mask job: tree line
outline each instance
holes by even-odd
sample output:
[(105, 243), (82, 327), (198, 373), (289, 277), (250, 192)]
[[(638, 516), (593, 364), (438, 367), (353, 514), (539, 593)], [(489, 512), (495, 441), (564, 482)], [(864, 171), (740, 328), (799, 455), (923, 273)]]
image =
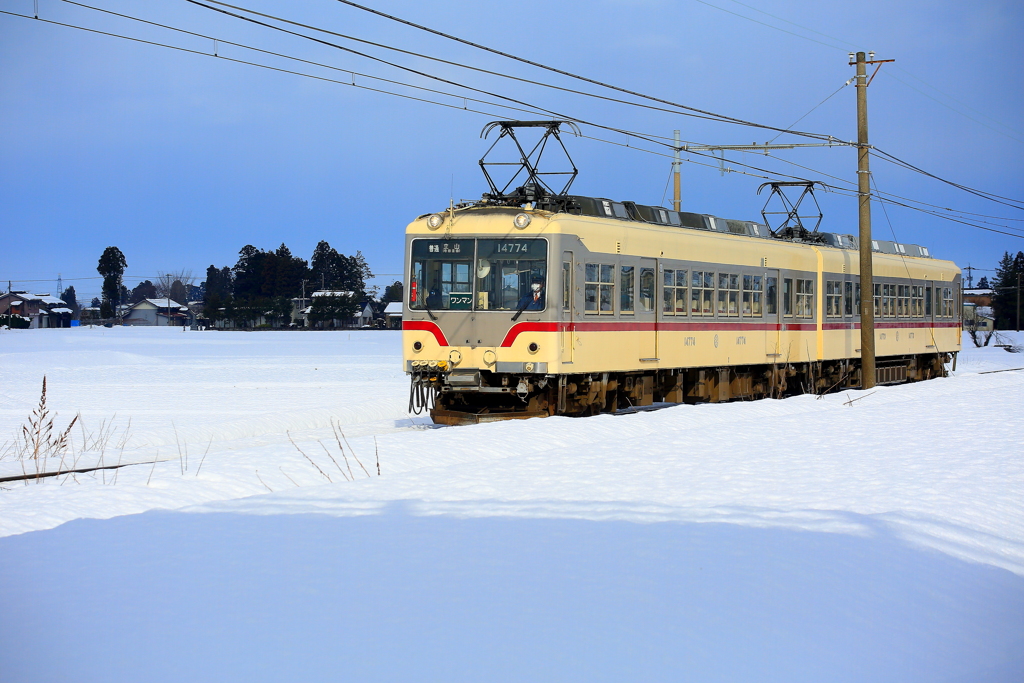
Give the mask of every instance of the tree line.
[[(360, 250), (350, 257), (340, 253), (326, 241), (319, 241), (309, 261), (294, 255), (283, 242), (276, 250), (263, 250), (247, 244), (240, 250), (237, 262), (232, 266), (208, 266), (205, 279), (196, 286), (190, 270), (160, 275), (156, 283), (146, 279), (129, 291), (122, 281), (127, 262), (123, 253), (116, 247), (106, 247), (96, 268), (103, 278), (102, 299), (92, 303), (100, 306), (102, 318), (113, 318), (118, 305), (166, 297), (183, 304), (192, 301), (203, 301), (203, 315), (212, 321), (229, 320), (238, 326), (249, 326), (261, 318), (270, 323), (290, 323), (292, 313), (292, 299), (310, 295), (317, 290), (332, 291), (333, 295), (314, 297), (308, 316), (310, 321), (321, 326), (335, 320), (345, 320), (356, 316), (360, 302), (370, 301), (376, 304), (377, 288), (367, 289), (366, 281), (374, 276)], [(402, 282), (396, 282), (386, 288), (380, 304), (402, 299)]]
[[(231, 320), (236, 326), (251, 326), (260, 317), (272, 324), (291, 323), (292, 299), (309, 296), (315, 290), (327, 290), (333, 295), (314, 297), (307, 317), (314, 324), (323, 326), (337, 320), (348, 320), (357, 315), (360, 302), (375, 300), (376, 288), (367, 289), (366, 282), (373, 274), (360, 250), (350, 257), (340, 253), (326, 241), (319, 241), (309, 261), (293, 255), (284, 242), (275, 250), (262, 250), (248, 244), (240, 250), (238, 260), (234, 266), (208, 266), (205, 280), (200, 286), (203, 293), (204, 315), (212, 321)], [(394, 290), (392, 285), (386, 291), (386, 295)]]

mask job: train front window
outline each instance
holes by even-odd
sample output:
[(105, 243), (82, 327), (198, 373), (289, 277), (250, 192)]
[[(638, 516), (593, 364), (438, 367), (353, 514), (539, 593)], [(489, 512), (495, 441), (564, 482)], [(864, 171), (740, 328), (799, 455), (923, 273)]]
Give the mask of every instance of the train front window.
[(477, 244), (476, 267), (476, 310), (518, 310), (523, 307), (525, 311), (543, 310), (546, 306), (547, 284), (546, 259), (547, 242), (543, 239), (480, 239)]
[(412, 259), (410, 279), (409, 303), (411, 309), (452, 310), (467, 310), (472, 308), (472, 287), (471, 272), (474, 250), (474, 240), (439, 240), (415, 240), (412, 245)]

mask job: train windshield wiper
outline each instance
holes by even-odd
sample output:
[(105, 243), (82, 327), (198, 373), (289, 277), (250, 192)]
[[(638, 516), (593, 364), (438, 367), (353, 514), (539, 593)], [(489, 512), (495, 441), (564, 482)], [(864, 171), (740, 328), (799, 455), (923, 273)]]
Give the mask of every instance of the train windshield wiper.
[(430, 317), (433, 321), (437, 321), (438, 319), (437, 317), (426, 304), (424, 304), (424, 308)]
[(531, 302), (527, 301), (524, 305), (520, 307), (511, 319), (514, 322), (519, 318), (523, 312)]

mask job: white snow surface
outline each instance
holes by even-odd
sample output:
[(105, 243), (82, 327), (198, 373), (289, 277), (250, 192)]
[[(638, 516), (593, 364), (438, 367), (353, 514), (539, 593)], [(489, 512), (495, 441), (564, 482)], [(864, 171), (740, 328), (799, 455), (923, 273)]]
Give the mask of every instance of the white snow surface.
[[(345, 637), (359, 639), (373, 623), (413, 653), (433, 642), (449, 663), (430, 657), (385, 675), (377, 664), (346, 660), (368, 680), (465, 680), (564, 680), (570, 672), (587, 680), (660, 679), (743, 680), (1023, 680), (1024, 656), (1024, 355), (996, 347), (975, 349), (966, 335), (956, 369), (947, 379), (813, 397), (693, 406), (581, 419), (548, 418), (441, 429), (407, 412), (408, 381), (401, 368), (401, 332), (183, 332), (178, 328), (94, 328), (0, 331), (0, 443), (11, 443), (37, 403), (43, 376), (59, 430), (77, 413), (88, 435), (113, 427), (106, 448), (39, 462), (0, 458), (0, 475), (133, 461), (133, 467), (1, 484), (0, 569), (31, 585), (42, 557), (80, 559), (102, 565), (95, 575), (176, 566), (188, 577), (202, 570), (170, 560), (210, 536), (206, 559), (225, 547), (259, 565), (286, 561), (253, 549), (289, 537), (295, 560), (274, 570), (288, 575), (299, 565), (373, 584), (404, 566), (391, 588), (398, 592), (418, 586), (434, 598), (395, 597), (388, 618), (433, 630), (424, 614), (444, 613), (442, 629), (469, 646), (504, 619), (567, 638), (572, 662), (551, 654), (541, 668), (509, 668), (505, 678), (487, 663), (511, 654), (482, 645), (476, 655), (419, 631), (396, 635), (373, 608)], [(727, 598), (687, 597), (673, 615), (650, 616), (662, 598), (675, 606), (672, 590), (717, 580), (724, 595), (776, 596), (794, 630), (749, 649), (735, 619), (772, 631), (778, 611), (751, 616)], [(636, 612), (638, 626), (714, 644), (676, 661), (657, 648), (624, 651), (605, 620)], [(342, 530), (361, 557), (386, 556), (372, 576), (354, 559), (305, 555), (324, 543), (315, 524)], [(139, 668), (107, 669), (99, 661), (82, 680), (128, 680)], [(302, 574), (327, 603), (350, 600), (348, 591)], [(237, 628), (264, 598), (249, 595), (235, 604), (241, 614), (222, 628)], [(606, 597), (567, 608), (579, 582)], [(697, 556), (717, 576), (695, 579), (680, 568)], [(289, 671), (284, 655), (246, 680), (274, 680), (273, 671)], [(535, 589), (496, 604), (490, 598), (518, 582)], [(161, 681), (196, 677), (171, 659)], [(2, 645), (2, 634), (18, 630), (0, 616), (0, 666), (13, 655)], [(434, 595), (452, 576), (461, 576), (463, 593)], [(163, 533), (174, 540), (142, 557), (148, 538)], [(0, 592), (0, 606), (29, 600), (9, 586)], [(241, 574), (269, 590), (278, 583), (250, 568)], [(867, 642), (863, 633), (880, 629), (899, 646)], [(837, 623), (856, 635), (846, 649), (835, 645)], [(55, 602), (49, 624), (68, 618), (69, 604)], [(588, 640), (597, 632), (613, 640), (604, 650)], [(1002, 333), (1003, 342), (1023, 346), (1024, 334)], [(500, 547), (490, 561), (476, 557), (492, 542)], [(61, 569), (52, 581), (76, 580), (73, 569)], [(316, 600), (301, 611), (306, 619), (323, 609)], [(569, 612), (579, 617), (559, 631), (554, 625)], [(330, 426), (339, 424), (347, 462)], [(188, 625), (171, 617), (168, 636)], [(604, 661), (608, 667), (592, 671), (580, 662)], [(534, 585), (555, 566), (565, 573)], [(806, 606), (829, 604), (831, 618)], [(827, 597), (810, 601), (819, 580)], [(175, 586), (175, 570), (155, 573)], [(313, 669), (305, 679), (336, 680)], [(84, 606), (76, 624), (93, 624)], [(196, 679), (217, 680), (215, 667)], [(898, 616), (881, 614), (896, 601)], [(457, 668), (476, 657), (480, 667)]]
[[(120, 470), (113, 486), (114, 471), (7, 484), (0, 499), (0, 536), (50, 528), (76, 518), (105, 518), (159, 508), (273, 514), (314, 512), (341, 515), (374, 514), (396, 500), (421, 515), (545, 517), (635, 521), (713, 521), (866, 535), (875, 523), (888, 526), (901, 536), (960, 558), (984, 562), (1024, 575), (1024, 394), (1024, 371), (986, 372), (1024, 366), (1024, 355), (995, 347), (975, 349), (967, 337), (953, 378), (859, 392), (740, 403), (674, 407), (628, 415), (540, 419), (441, 429), (407, 413), (407, 379), (401, 370), (400, 333), (385, 331), (255, 333), (119, 328), (6, 331), (0, 339), (3, 386), (0, 395), (0, 434), (13, 438), (37, 402), (42, 376), (48, 377), (48, 404), (60, 429), (75, 412), (89, 431), (105, 420), (123, 430), (131, 419), (129, 445), (122, 454), (112, 438), (103, 462), (153, 463)], [(355, 454), (346, 467), (329, 424), (335, 418)], [(21, 473), (23, 464), (9, 455), (1, 462), (0, 476)], [(82, 454), (77, 466), (100, 464), (97, 453)]]

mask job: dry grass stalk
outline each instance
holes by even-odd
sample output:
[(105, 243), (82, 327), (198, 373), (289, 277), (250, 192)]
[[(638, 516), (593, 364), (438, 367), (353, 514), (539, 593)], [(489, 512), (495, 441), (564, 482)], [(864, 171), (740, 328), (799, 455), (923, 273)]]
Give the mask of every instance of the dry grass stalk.
[(322, 470), (312, 459), (301, 450), (290, 436), (290, 432), (286, 431), (286, 434), (289, 440), (293, 445), (314, 467), (320, 474), (330, 482), (333, 483), (329, 475)]
[(202, 458), (199, 466), (194, 477), (198, 477), (199, 472), (201, 469), (204, 462), (205, 462), (205, 458), (208, 453), (209, 449), (212, 444), (212, 435), (211, 437), (208, 446)]
[(284, 476), (290, 480), (296, 487), (300, 487), (298, 483), (294, 480), (285, 472), (284, 471), (282, 466), (278, 466)]
[(334, 428), (333, 417), (331, 420), (332, 431), (333, 430), (336, 438), (336, 442), (338, 443), (340, 452), (341, 452), (346, 463), (352, 481), (354, 481), (354, 476), (352, 472), (351, 468), (343, 447), (341, 446), (341, 442), (336, 429)]
[(344, 439), (345, 443), (353, 454), (353, 456), (368, 478), (370, 477), (370, 474), (362, 464), (355, 452), (352, 448), (340, 427), (340, 421), (339, 419), (338, 430), (341, 434), (342, 439)]
[(340, 466), (335, 459), (330, 453), (326, 446), (318, 439), (318, 442), (328, 456), (336, 466), (338, 470), (342, 473), (343, 477), (345, 477), (347, 481), (349, 480)]
[(256, 475), (260, 482), (265, 487), (272, 493), (273, 493), (273, 491), (262, 479), (259, 475), (258, 472), (258, 468), (256, 471)]

